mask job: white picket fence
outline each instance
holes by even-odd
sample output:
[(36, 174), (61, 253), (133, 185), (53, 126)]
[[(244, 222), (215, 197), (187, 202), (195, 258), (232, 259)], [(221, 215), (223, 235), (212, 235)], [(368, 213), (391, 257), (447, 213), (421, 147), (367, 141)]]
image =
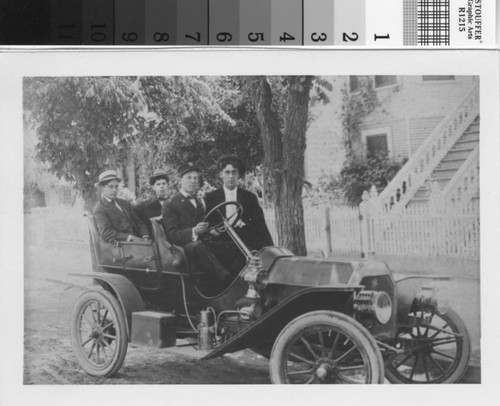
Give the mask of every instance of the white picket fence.
[[(471, 205), (465, 208), (443, 208), (439, 211), (429, 205), (411, 206), (396, 213), (389, 212), (371, 211), (367, 207), (355, 208), (324, 205), (306, 209), (304, 217), (306, 241), (308, 250), (320, 249), (327, 255), (391, 255), (479, 259), (480, 225), (478, 205)], [(265, 209), (265, 218), (275, 242), (278, 242), (273, 209)]]
[[(326, 205), (304, 208), (304, 217), (306, 241), (308, 250), (313, 251), (321, 250), (325, 255), (367, 255), (371, 254), (388, 255), (462, 258), (479, 259), (480, 251), (480, 228), (479, 205), (470, 205), (465, 208), (439, 209), (429, 205), (411, 206), (396, 213), (384, 213), (365, 205), (360, 208), (338, 207)], [(81, 211), (64, 207), (53, 209), (45, 208), (33, 209), (32, 213), (25, 216), (25, 241), (30, 244), (40, 244), (44, 242), (55, 242), (88, 243), (88, 223)], [(267, 225), (276, 244), (279, 242), (276, 229), (276, 223), (273, 209), (265, 209), (264, 213)]]
[(479, 212), (475, 206), (458, 210), (450, 209), (437, 212), (426, 206), (407, 207), (397, 214), (391, 213), (368, 217), (368, 242), (367, 250), (378, 254), (441, 257), (451, 257), (479, 259), (480, 227)]

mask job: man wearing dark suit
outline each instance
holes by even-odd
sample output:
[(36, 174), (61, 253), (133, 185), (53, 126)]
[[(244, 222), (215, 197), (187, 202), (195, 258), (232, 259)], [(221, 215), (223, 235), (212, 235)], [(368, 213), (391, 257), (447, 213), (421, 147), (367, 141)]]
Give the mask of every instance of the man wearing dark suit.
[(194, 270), (204, 272), (206, 276), (204, 283), (207, 292), (213, 293), (220, 290), (220, 287), (226, 287), (233, 279), (227, 269), (223, 266), (202, 241), (208, 230), (208, 223), (203, 221), (205, 210), (203, 202), (195, 196), (199, 187), (199, 170), (192, 164), (181, 165), (178, 171), (180, 191), (164, 204), (162, 211), (162, 221), (169, 242), (183, 247), (187, 255), (192, 261)]
[(94, 209), (94, 215), (99, 233), (104, 240), (108, 242), (125, 241), (140, 241), (149, 239), (149, 235), (146, 226), (135, 214), (130, 203), (125, 200), (117, 198), (119, 182), (121, 181), (114, 170), (108, 170), (100, 174), (99, 179), (95, 186), (101, 188), (101, 197)]
[(156, 195), (155, 198), (144, 202), (136, 207), (135, 211), (137, 215), (147, 227), (150, 235), (153, 235), (152, 231), (152, 227), (150, 219), (153, 217), (158, 217), (162, 215), (162, 209), (167, 199), (168, 193), (168, 184), (169, 178), (167, 172), (162, 169), (157, 169), (150, 178), (149, 182)]
[[(258, 250), (266, 246), (272, 246), (273, 242), (265, 221), (262, 209), (260, 206), (256, 195), (237, 186), (239, 177), (243, 176), (245, 170), (242, 161), (237, 157), (233, 155), (225, 155), (220, 158), (217, 164), (217, 168), (223, 184), (220, 188), (206, 194), (205, 199), (207, 212), (222, 202), (231, 201), (237, 201), (243, 206), (243, 215), (239, 222), (233, 226), (234, 230), (250, 250)], [(230, 216), (235, 208), (235, 206), (226, 206), (226, 217)], [(215, 214), (209, 220), (211, 225), (221, 222)], [(221, 240), (230, 238), (226, 233), (220, 235)]]

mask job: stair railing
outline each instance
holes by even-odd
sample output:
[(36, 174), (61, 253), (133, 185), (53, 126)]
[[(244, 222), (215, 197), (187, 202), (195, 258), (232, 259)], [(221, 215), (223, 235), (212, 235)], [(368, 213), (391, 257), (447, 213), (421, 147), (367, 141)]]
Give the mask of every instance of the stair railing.
[(477, 83), (469, 92), (457, 108), (447, 115), (411, 157), (380, 195), (380, 205), (386, 210), (393, 210), (401, 208), (405, 206), (415, 194), (421, 185), (423, 185), (434, 169), (444, 157), (467, 128), (479, 114), (479, 86)]
[(446, 203), (451, 204), (452, 207), (462, 207), (468, 204), (479, 189), (479, 144), (478, 144), (463, 163), (443, 190), (443, 197)]

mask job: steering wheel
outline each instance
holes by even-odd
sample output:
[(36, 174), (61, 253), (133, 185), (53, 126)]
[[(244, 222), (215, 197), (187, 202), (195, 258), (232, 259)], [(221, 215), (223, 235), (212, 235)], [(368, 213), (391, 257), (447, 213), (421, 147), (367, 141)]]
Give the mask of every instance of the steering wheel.
[[(222, 221), (211, 227), (209, 231), (214, 230), (218, 231), (220, 233), (225, 232), (227, 228), (224, 224), (224, 220), (228, 221), (230, 228), (237, 224), (241, 217), (243, 213), (243, 209), (242, 205), (238, 202), (234, 201), (227, 201), (219, 204), (212, 208), (204, 217), (203, 222), (207, 221), (209, 217), (217, 212), (222, 219)], [(219, 210), (231, 205), (236, 206), (236, 211), (230, 216), (226, 218), (225, 211)]]

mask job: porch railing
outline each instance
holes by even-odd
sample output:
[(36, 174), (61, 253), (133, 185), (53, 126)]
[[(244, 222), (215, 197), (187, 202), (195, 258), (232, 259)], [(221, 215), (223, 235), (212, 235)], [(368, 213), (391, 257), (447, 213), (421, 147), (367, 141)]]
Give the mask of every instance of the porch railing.
[(447, 116), (441, 122), (412, 156), (409, 160), (379, 196), (381, 206), (388, 210), (397, 210), (403, 208), (415, 194), (421, 185), (423, 185), (434, 169), (477, 116), (479, 113), (479, 85), (476, 84), (467, 95), (457, 108)]

